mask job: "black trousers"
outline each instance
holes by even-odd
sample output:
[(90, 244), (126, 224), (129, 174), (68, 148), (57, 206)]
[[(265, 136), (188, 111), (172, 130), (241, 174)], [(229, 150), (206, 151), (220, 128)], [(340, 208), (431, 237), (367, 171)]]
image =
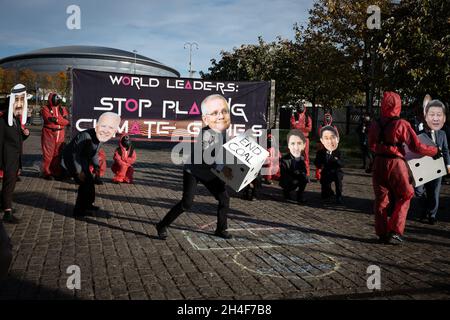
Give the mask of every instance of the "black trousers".
[(10, 155), (6, 155), (4, 166), (4, 174), (2, 182), (2, 205), (3, 209), (11, 209), (12, 207), (13, 193), (15, 189), (17, 178), (17, 172), (19, 168), (20, 158), (20, 154), (15, 155), (14, 153)]
[(343, 178), (343, 173), (341, 172), (326, 173), (322, 172), (322, 176), (320, 181), (321, 185), (321, 194), (322, 198), (327, 198), (333, 195), (334, 195), (334, 193), (331, 186), (334, 181), (336, 194), (337, 198), (342, 196), (343, 182), (342, 184)]
[(13, 257), (12, 252), (12, 246), (9, 238), (4, 227), (2, 222), (0, 220), (0, 280), (1, 280), (7, 276), (9, 268)]
[(202, 182), (212, 195), (218, 200), (217, 221), (217, 231), (225, 231), (227, 228), (227, 215), (229, 208), (229, 196), (226, 190), (224, 182), (217, 177), (210, 181), (203, 181), (192, 174), (184, 170), (183, 173), (183, 195), (181, 201), (176, 204), (166, 215), (160, 222), (160, 227), (167, 227), (182, 213), (190, 209), (193, 203), (198, 182)]
[(298, 188), (297, 192), (297, 196), (303, 194), (307, 184), (307, 180), (306, 177), (300, 176), (299, 178), (291, 180), (283, 185), (283, 192), (286, 197), (289, 193)]
[(86, 174), (85, 181), (82, 182), (77, 175), (73, 175), (74, 178), (77, 184), (79, 184), (76, 202), (74, 210), (78, 210), (82, 211), (86, 209), (92, 205), (95, 201), (95, 188), (94, 177), (90, 174)]

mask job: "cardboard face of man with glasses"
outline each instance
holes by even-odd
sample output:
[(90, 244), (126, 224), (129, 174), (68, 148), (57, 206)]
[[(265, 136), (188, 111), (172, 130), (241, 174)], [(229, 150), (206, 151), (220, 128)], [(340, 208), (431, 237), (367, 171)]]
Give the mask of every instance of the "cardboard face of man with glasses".
[(228, 129), (231, 123), (230, 111), (227, 102), (225, 98), (219, 95), (214, 95), (204, 101), (202, 107), (202, 119), (205, 124), (214, 131), (222, 133)]

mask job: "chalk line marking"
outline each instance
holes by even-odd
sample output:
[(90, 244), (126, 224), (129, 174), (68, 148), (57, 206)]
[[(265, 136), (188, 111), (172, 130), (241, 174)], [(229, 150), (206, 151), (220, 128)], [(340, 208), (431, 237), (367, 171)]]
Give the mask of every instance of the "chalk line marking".
[(273, 274), (252, 269), (248, 267), (237, 261), (238, 256), (239, 256), (244, 252), (250, 250), (248, 249), (244, 249), (239, 251), (233, 256), (233, 262), (243, 269), (261, 276), (266, 276), (278, 278), (291, 279), (296, 279), (300, 278), (307, 279), (312, 279), (312, 278), (316, 279), (328, 276), (333, 273), (337, 271), (340, 267), (340, 263), (335, 258), (325, 254), (322, 253), (320, 254), (324, 256), (330, 260), (334, 263), (334, 265), (333, 269), (325, 273), (319, 275), (299, 276), (301, 275), (292, 276), (288, 276)]

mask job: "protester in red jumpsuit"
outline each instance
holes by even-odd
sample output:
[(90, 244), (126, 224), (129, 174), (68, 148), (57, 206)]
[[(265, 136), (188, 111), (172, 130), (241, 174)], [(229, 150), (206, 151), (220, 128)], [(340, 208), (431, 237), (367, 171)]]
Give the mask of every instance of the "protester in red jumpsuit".
[[(320, 138), (321, 129), (326, 126), (331, 126), (335, 129), (339, 139), (339, 132), (337, 127), (332, 124), (333, 120), (331, 113), (327, 111), (324, 115), (324, 119), (321, 125), (319, 126), (318, 131), (318, 135)], [(321, 170), (320, 168), (316, 168), (315, 179), (316, 177), (317, 181), (320, 181), (321, 177)], [(317, 143), (317, 150), (320, 150), (324, 148), (323, 144), (319, 140)]]
[(43, 157), (42, 170), (42, 174), (45, 179), (50, 180), (61, 175), (61, 169), (59, 156), (65, 140), (65, 128), (69, 123), (69, 115), (67, 109), (61, 105), (61, 98), (55, 93), (50, 93), (48, 99), (48, 104), (41, 109), (41, 113), (44, 122), (42, 131), (41, 142)]
[(119, 146), (116, 150), (114, 154), (114, 162), (111, 168), (111, 170), (115, 173), (115, 177), (113, 178), (113, 182), (118, 183), (123, 183), (121, 182), (129, 183), (133, 183), (133, 176), (134, 170), (132, 166), (136, 160), (136, 153), (131, 143), (130, 139), (128, 135), (123, 135), (119, 142)]
[(272, 180), (279, 180), (280, 176), (280, 164), (281, 154), (279, 150), (278, 145), (275, 140), (271, 133), (267, 135), (268, 141), (267, 145), (269, 154), (269, 156), (266, 160), (263, 166), (265, 169), (263, 170), (269, 174), (263, 175), (265, 182), (269, 184), (273, 184)]
[(399, 118), (401, 110), (401, 100), (399, 94), (392, 92), (385, 92), (381, 105), (381, 118), (377, 121), (373, 121), (369, 131), (369, 147), (375, 154), (373, 169), (373, 187), (375, 195), (374, 209), (375, 219), (375, 230), (381, 242), (388, 243), (392, 241), (403, 242), (402, 236), (405, 228), (407, 214), (411, 199), (414, 195), (414, 190), (411, 184), (409, 168), (404, 158), (405, 152), (403, 144), (407, 145), (410, 150), (419, 154), (438, 158), (443, 155), (437, 147), (422, 144), (409, 123), (405, 120)]
[(305, 157), (305, 161), (308, 179), (310, 174), (309, 157), (309, 140), (308, 136), (312, 129), (312, 120), (310, 116), (306, 115), (306, 108), (302, 101), (298, 101), (297, 105), (297, 120), (293, 113), (290, 120), (291, 125), (291, 129), (298, 129), (302, 131), (306, 139), (306, 143), (304, 151)]

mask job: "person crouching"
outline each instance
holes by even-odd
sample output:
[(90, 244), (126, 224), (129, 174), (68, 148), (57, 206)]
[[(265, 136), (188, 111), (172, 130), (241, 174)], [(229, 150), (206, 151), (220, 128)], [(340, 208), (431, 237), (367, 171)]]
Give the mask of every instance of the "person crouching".
[(280, 186), (282, 187), (285, 200), (291, 200), (290, 192), (297, 190), (297, 203), (305, 203), (303, 195), (306, 186), (308, 182), (307, 175), (307, 171), (304, 157), (302, 155), (305, 149), (306, 143), (306, 139), (303, 133), (297, 129), (293, 129), (288, 132), (287, 138), (289, 153), (282, 157), (280, 163)]
[(112, 182), (119, 183), (133, 183), (133, 177), (134, 169), (132, 166), (136, 160), (136, 153), (133, 147), (129, 135), (123, 135), (119, 142), (119, 146), (116, 150), (114, 154), (114, 162), (111, 169), (115, 175)]

